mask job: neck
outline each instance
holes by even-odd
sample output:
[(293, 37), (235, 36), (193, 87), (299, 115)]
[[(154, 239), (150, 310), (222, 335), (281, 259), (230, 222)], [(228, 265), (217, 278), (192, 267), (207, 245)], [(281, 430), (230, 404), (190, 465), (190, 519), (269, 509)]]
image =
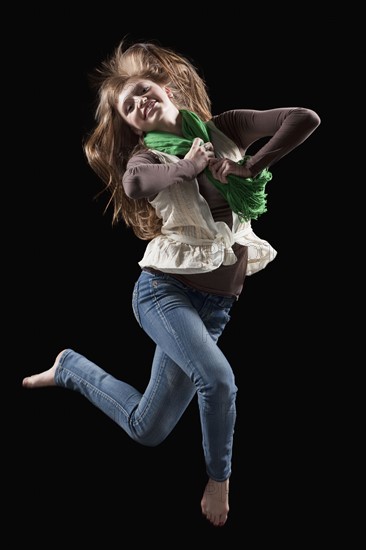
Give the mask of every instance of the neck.
[(165, 132), (172, 134), (180, 136), (183, 136), (182, 131), (182, 116), (179, 111), (178, 111), (175, 117), (170, 120), (165, 120), (164, 123), (164, 127), (159, 130)]

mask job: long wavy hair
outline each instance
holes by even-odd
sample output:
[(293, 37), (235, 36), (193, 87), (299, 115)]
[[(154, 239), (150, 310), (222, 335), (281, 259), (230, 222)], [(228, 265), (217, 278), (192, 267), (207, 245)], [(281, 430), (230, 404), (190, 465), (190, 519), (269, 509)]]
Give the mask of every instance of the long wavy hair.
[(138, 150), (145, 148), (142, 137), (136, 136), (117, 111), (117, 99), (130, 77), (146, 78), (162, 86), (169, 86), (173, 93), (174, 102), (178, 109), (184, 108), (195, 112), (204, 122), (212, 118), (211, 103), (208, 95), (206, 83), (190, 60), (170, 49), (151, 42), (128, 45), (124, 38), (119, 44), (112, 55), (101, 63), (90, 76), (91, 87), (96, 88), (98, 101), (95, 113), (96, 126), (83, 140), (83, 147), (88, 163), (104, 184), (103, 191), (108, 191), (110, 196), (106, 209), (113, 204), (112, 226), (123, 220), (127, 227), (131, 227), (138, 238), (148, 241), (160, 233), (162, 223), (147, 199), (134, 200), (128, 197), (123, 189), (122, 180), (128, 161)]

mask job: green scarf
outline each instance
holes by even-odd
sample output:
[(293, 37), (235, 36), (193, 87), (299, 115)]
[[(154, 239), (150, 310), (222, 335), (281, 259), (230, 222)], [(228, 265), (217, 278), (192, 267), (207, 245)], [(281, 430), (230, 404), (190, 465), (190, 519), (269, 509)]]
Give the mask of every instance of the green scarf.
[[(266, 169), (253, 178), (244, 178), (231, 174), (227, 177), (228, 183), (224, 184), (215, 179), (208, 167), (206, 166), (205, 173), (210, 181), (221, 193), (225, 198), (231, 208), (238, 216), (241, 222), (257, 218), (266, 211), (266, 198), (265, 187), (268, 181), (272, 180), (272, 174)], [(211, 141), (207, 125), (193, 112), (186, 110), (180, 110), (182, 117), (182, 128), (183, 138), (179, 136), (165, 132), (148, 132), (144, 139), (144, 143), (148, 148), (153, 149), (177, 156), (185, 156), (190, 149), (194, 138), (199, 137), (205, 142)], [(237, 163), (242, 166), (250, 156), (246, 156)]]

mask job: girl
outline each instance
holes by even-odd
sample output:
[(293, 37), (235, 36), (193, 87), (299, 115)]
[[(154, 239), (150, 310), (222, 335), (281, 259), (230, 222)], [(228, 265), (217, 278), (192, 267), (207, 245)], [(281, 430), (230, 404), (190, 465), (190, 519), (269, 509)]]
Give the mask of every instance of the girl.
[[(266, 211), (265, 185), (271, 178), (270, 167), (307, 139), (320, 123), (319, 116), (310, 108), (290, 107), (261, 111), (249, 109), (232, 110), (213, 116), (205, 83), (189, 60), (171, 50), (152, 43), (139, 43), (128, 46), (122, 41), (110, 58), (104, 62), (95, 74), (99, 100), (96, 112), (96, 126), (83, 142), (87, 161), (104, 184), (113, 208), (112, 223), (124, 222), (138, 238), (148, 242), (140, 263), (141, 271), (133, 289), (132, 304), (136, 320), (156, 345), (149, 381), (143, 394), (127, 383), (115, 378), (72, 349), (61, 350), (50, 370), (23, 379), (26, 388), (56, 385), (79, 392), (111, 418), (135, 441), (147, 446), (156, 446), (169, 435), (194, 397), (198, 399), (204, 456), (208, 480), (201, 501), (202, 514), (215, 526), (223, 526), (228, 518), (233, 438), (236, 415), (236, 384), (232, 368), (218, 345), (218, 340), (230, 318), (231, 308), (242, 292), (245, 277), (262, 269), (275, 258), (276, 252), (269, 243), (253, 233), (250, 221)], [(267, 138), (265, 144), (252, 156), (245, 155), (248, 147), (261, 138)]]

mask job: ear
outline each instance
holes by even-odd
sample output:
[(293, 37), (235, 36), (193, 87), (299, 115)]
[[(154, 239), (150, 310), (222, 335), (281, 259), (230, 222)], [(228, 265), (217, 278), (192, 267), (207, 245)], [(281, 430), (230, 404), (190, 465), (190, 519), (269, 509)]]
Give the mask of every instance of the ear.
[(169, 87), (165, 87), (165, 89), (167, 96), (171, 99), (173, 98), (173, 94), (172, 91)]

